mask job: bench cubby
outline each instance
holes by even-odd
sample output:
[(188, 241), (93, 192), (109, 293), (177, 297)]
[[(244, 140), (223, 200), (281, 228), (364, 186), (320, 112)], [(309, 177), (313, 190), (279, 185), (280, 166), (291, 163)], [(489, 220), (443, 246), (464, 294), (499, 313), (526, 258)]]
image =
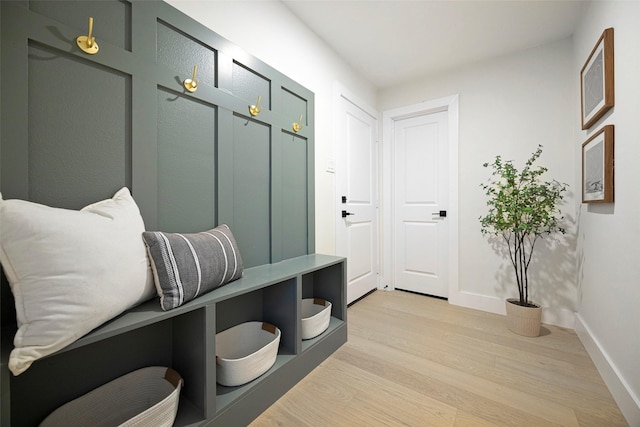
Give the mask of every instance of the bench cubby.
[[(35, 426), (56, 408), (103, 384), (134, 370), (148, 366), (165, 366), (174, 368), (185, 379), (175, 426), (246, 425), (346, 341), (345, 258), (314, 254), (247, 269), (243, 278), (215, 290), (171, 311), (162, 311), (157, 299), (142, 304), (103, 325), (57, 353), (37, 361), (19, 377), (8, 374), (7, 361), (12, 346), (9, 338), (15, 331), (4, 329), (1, 360), (3, 399), (9, 399), (9, 411), (2, 411), (0, 425)], [(246, 384), (235, 387), (225, 387), (216, 383), (215, 349), (215, 334), (240, 323), (254, 320), (265, 321), (280, 327), (282, 335), (276, 362), (265, 374)], [(315, 339), (302, 341), (300, 330), (300, 313), (301, 299), (313, 295), (331, 301), (333, 309), (329, 328)]]

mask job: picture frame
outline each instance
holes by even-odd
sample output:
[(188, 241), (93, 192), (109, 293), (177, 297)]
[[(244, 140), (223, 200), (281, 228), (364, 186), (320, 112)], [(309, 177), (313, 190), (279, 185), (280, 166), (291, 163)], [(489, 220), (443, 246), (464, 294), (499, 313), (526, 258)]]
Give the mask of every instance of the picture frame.
[(606, 125), (582, 144), (582, 203), (614, 203), (614, 125)]
[(582, 127), (583, 130), (588, 129), (608, 111), (615, 104), (614, 87), (614, 32), (613, 28), (606, 28), (594, 47), (580, 72), (581, 109)]

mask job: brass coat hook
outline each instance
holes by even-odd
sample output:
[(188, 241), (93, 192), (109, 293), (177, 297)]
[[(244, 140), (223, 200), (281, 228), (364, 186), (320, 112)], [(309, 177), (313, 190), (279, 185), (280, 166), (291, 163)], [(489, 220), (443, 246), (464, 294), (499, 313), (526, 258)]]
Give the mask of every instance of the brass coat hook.
[(98, 45), (95, 41), (95, 37), (92, 35), (93, 31), (93, 17), (89, 17), (89, 27), (87, 36), (78, 36), (76, 40), (78, 47), (83, 51), (88, 54), (92, 55), (97, 53), (99, 49)]
[(192, 93), (196, 91), (199, 82), (195, 80), (197, 71), (197, 64), (196, 66), (195, 64), (192, 78), (184, 80), (183, 84), (186, 90)]
[(257, 101), (255, 105), (250, 105), (249, 108), (250, 115), (255, 117), (256, 116), (261, 112), (261, 108), (259, 106), (261, 100), (261, 96), (258, 96), (258, 97)]
[(293, 131), (297, 133), (298, 132), (303, 128), (302, 121), (303, 115), (301, 115), (298, 121), (299, 122), (294, 122), (292, 125)]

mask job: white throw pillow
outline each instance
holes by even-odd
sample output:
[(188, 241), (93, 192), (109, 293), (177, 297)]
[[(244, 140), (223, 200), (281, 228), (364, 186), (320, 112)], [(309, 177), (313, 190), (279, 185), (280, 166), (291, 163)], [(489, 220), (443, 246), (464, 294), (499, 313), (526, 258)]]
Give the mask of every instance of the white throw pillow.
[(87, 206), (79, 211), (54, 208), (21, 200), (3, 200), (0, 194), (0, 260), (7, 276), (15, 301), (18, 327), (8, 367), (15, 376), (23, 372), (36, 360), (58, 351), (118, 314), (156, 295), (153, 279), (142, 237), (144, 223), (136, 204), (127, 188), (122, 188), (112, 198)]

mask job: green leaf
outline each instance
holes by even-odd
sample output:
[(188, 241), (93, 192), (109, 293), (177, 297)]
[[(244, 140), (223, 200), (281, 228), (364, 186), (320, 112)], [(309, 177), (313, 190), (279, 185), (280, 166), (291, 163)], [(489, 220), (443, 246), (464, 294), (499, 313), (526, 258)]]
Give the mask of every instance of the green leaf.
[(549, 168), (534, 165), (542, 153), (542, 145), (538, 145), (521, 170), (516, 169), (511, 160), (504, 161), (499, 154), (492, 163), (486, 162), (483, 166), (491, 169), (491, 176), (487, 182), (480, 184), (487, 198), (488, 213), (479, 217), (482, 234), (502, 237), (509, 250), (510, 259), (515, 271), (521, 301), (528, 293), (528, 266), (537, 239), (553, 233), (565, 233), (565, 229), (558, 225), (563, 218), (557, 206), (562, 203), (568, 184), (556, 181), (543, 181), (541, 177)]

